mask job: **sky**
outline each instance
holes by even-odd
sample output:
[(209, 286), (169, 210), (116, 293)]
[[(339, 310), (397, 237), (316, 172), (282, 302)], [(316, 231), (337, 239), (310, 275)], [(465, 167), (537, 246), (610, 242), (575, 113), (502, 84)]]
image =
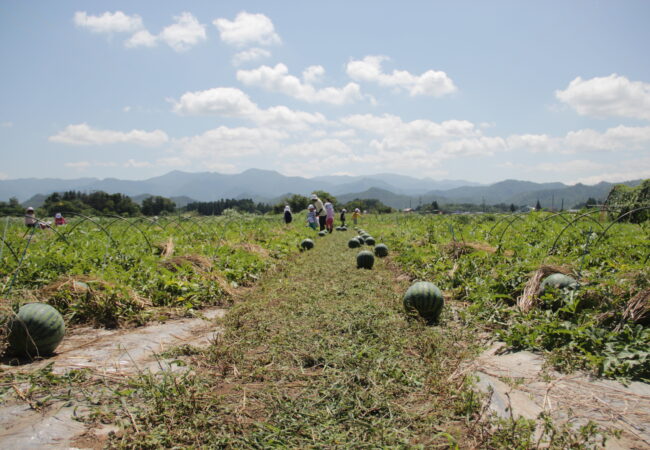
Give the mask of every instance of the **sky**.
[(306, 1), (61, 1), (0, 0), (0, 179), (96, 177), (100, 178), (145, 179), (172, 171), (238, 173), (251, 168), (274, 170), (292, 176), (362, 175), (384, 173), (488, 183), (509, 179), (592, 184), (650, 177), (650, 1), (394, 1), (372, 0), (312, 2)]

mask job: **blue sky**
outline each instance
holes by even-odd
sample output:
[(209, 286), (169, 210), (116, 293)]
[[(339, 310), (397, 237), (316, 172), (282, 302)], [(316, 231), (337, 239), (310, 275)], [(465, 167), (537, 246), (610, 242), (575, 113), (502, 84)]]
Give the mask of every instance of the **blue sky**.
[(326, 2), (18, 1), (3, 0), (0, 5), (0, 178), (48, 177), (67, 178), (88, 177), (142, 179), (175, 170), (237, 173), (250, 168), (274, 169), (286, 175), (369, 174), (387, 172), (440, 179), (462, 179), (484, 183), (510, 179), (593, 183), (650, 177), (650, 1), (488, 1), (330, 1)]

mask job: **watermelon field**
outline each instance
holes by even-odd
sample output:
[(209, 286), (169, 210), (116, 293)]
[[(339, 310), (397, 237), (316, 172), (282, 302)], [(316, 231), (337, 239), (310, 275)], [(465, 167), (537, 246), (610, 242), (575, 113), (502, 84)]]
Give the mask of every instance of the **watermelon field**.
[[(9, 324), (21, 305), (36, 302), (48, 303), (60, 312), (67, 327), (60, 354), (36, 359), (5, 356), (0, 367), (0, 423), (2, 412), (21, 404), (41, 416), (63, 405), (75, 409), (74, 420), (85, 427), (68, 446), (143, 448), (175, 447), (294, 448), (330, 447), (501, 448), (600, 448), (604, 439), (617, 439), (622, 434), (615, 421), (594, 423), (557, 422), (543, 412), (535, 421), (513, 415), (499, 417), (488, 408), (490, 394), (481, 391), (468, 365), (496, 341), (502, 343), (504, 353), (531, 352), (542, 357), (545, 369), (566, 375), (577, 373), (623, 386), (650, 382), (650, 224), (616, 221), (599, 210), (568, 213), (445, 215), (390, 214), (364, 216), (358, 226), (320, 236), (298, 220), (286, 227), (280, 217), (233, 214), (217, 217), (163, 217), (159, 219), (74, 216), (64, 228), (26, 231), (19, 219), (3, 219), (0, 264), (2, 327), (0, 346), (6, 347)], [(202, 316), (212, 334), (208, 345), (161, 345), (155, 356), (161, 370), (142, 369), (120, 375), (90, 368), (63, 368), (60, 358), (71, 352), (64, 344), (84, 330), (118, 330), (126, 335), (162, 323), (178, 323)], [(417, 282), (433, 282), (444, 299), (418, 314), (417, 300), (405, 299), (406, 291)], [(643, 448), (648, 430), (637, 430), (629, 437)], [(650, 408), (650, 397), (641, 397), (639, 417)], [(224, 317), (205, 318), (213, 308), (226, 310)], [(569, 282), (554, 284), (544, 280), (554, 274)], [(358, 246), (349, 242), (358, 235), (367, 237)], [(300, 244), (310, 238), (313, 249)], [(0, 432), (0, 443), (11, 436)], [(516, 386), (517, 379), (501, 380)]]

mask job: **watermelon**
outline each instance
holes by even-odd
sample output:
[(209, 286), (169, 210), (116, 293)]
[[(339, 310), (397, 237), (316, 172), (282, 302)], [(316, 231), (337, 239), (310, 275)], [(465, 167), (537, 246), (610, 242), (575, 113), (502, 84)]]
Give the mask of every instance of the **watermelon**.
[(407, 290), (403, 299), (403, 304), (406, 311), (410, 314), (417, 313), (430, 323), (437, 322), (444, 304), (444, 298), (439, 288), (431, 282), (420, 281), (415, 283)]
[(341, 229), (341, 231), (347, 231), (348, 228), (346, 226), (342, 226)]
[(324, 230), (321, 231), (317, 234), (322, 237), (325, 236), (326, 236), (327, 232)]
[(304, 239), (300, 244), (300, 246), (302, 249), (309, 250), (313, 248), (314, 246), (314, 242), (310, 239)]
[(374, 262), (374, 256), (372, 252), (364, 250), (358, 253), (357, 258), (357, 268), (372, 269)]
[(375, 239), (371, 236), (369, 236), (364, 238), (364, 241), (366, 245), (370, 245), (374, 246), (375, 244)]
[(62, 316), (53, 306), (43, 303), (29, 303), (20, 307), (18, 314), (10, 320), (8, 341), (9, 345), (8, 352), (15, 355), (32, 357), (52, 354), (64, 337), (65, 331), (65, 324)]
[(360, 243), (358, 240), (353, 238), (348, 241), (348, 247), (351, 248), (356, 248), (360, 247), (361, 244)]
[(388, 256), (388, 247), (383, 244), (379, 244), (375, 246), (374, 251), (375, 255), (379, 257), (384, 257)]
[(557, 289), (576, 289), (578, 285), (577, 281), (571, 277), (561, 273), (554, 273), (545, 278), (540, 287), (542, 293), (547, 287), (551, 287)]

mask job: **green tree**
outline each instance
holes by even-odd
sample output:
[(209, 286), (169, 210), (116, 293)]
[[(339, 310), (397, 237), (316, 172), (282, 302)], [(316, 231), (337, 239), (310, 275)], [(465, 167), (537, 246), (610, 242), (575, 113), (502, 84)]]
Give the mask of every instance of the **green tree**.
[(541, 204), (539, 200), (538, 199), (535, 207), (535, 209), (538, 211), (542, 209)]
[(159, 196), (153, 196), (147, 198), (143, 200), (141, 209), (143, 214), (150, 216), (155, 216), (160, 215), (166, 213), (172, 213), (175, 211), (176, 207), (175, 203), (170, 199), (165, 197)]
[(308, 197), (297, 194), (294, 194), (289, 197), (285, 198), (275, 205), (273, 209), (274, 213), (281, 213), (286, 205), (289, 205), (292, 211), (296, 213), (306, 209), (310, 203), (310, 198)]
[(509, 211), (514, 213), (516, 210), (516, 206), (513, 204), (511, 204), (509, 208), (511, 210)]

